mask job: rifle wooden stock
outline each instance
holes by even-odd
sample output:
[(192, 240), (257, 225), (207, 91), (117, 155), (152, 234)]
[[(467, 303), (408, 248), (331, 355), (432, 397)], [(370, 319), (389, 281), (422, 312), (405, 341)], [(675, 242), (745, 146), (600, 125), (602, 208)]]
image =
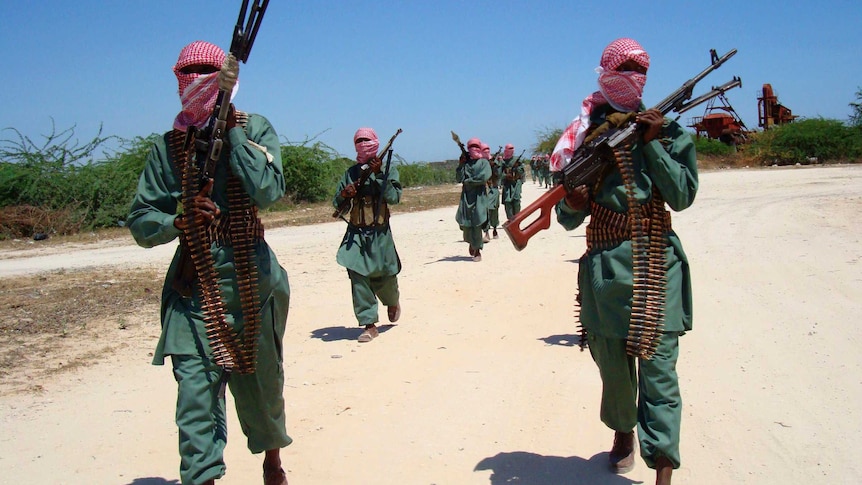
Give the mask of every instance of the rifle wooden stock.
[[(520, 211), (502, 225), (503, 229), (509, 237), (515, 248), (519, 251), (523, 250), (527, 245), (529, 239), (541, 230), (548, 229), (551, 223), (551, 215), (557, 203), (565, 197), (567, 192), (564, 185), (556, 185), (553, 189), (541, 196), (528, 206)], [(539, 217), (522, 228), (521, 224), (537, 211), (541, 211)]]

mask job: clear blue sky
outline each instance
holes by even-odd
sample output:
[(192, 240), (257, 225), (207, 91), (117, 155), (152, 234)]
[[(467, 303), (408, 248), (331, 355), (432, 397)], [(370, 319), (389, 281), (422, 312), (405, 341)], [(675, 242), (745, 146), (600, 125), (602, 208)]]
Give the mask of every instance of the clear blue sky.
[[(395, 152), (410, 162), (455, 158), (459, 152), (449, 136), (452, 129), (465, 140), (477, 135), (493, 148), (511, 142), (519, 152), (535, 142), (537, 130), (565, 126), (578, 112), (582, 98), (596, 89), (596, 68), (602, 49), (618, 36), (638, 39), (652, 58), (644, 99), (649, 107), (709, 64), (709, 48), (722, 53), (736, 47), (738, 54), (701, 84), (700, 91), (740, 75), (744, 86), (728, 92), (728, 99), (749, 128), (757, 128), (757, 98), (764, 83), (771, 83), (781, 102), (799, 116), (846, 120), (862, 79), (862, 4), (859, 0), (682, 2), (478, 1), (271, 1), (247, 64), (241, 64), (238, 108), (267, 115), (284, 141), (297, 142), (314, 137), (352, 159), (352, 135), (358, 126), (372, 126), (384, 141), (402, 127)], [(241, 1), (210, 0), (92, 1), (49, 0), (16, 2), (0, 2), (0, 45), (5, 69), (0, 128), (13, 127), (37, 141), (50, 131), (52, 117), (58, 130), (76, 126), (76, 138), (88, 142), (102, 125), (104, 134), (129, 138), (167, 131), (180, 106), (171, 69), (182, 46), (200, 38), (228, 48)], [(680, 118), (684, 122), (703, 111), (697, 108)], [(2, 139), (15, 135), (3, 130)]]

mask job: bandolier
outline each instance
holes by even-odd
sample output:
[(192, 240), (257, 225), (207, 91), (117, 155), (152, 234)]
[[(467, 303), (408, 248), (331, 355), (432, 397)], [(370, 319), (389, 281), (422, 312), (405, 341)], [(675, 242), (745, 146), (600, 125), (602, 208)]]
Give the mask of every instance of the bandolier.
[[(665, 251), (668, 245), (667, 235), (671, 230), (671, 217), (658, 190), (654, 186), (650, 202), (640, 205), (635, 198), (635, 184), (632, 164), (631, 145), (616, 149), (613, 154), (617, 169), (622, 177), (627, 196), (628, 213), (618, 213), (596, 203), (590, 198), (590, 221), (586, 228), (587, 247), (585, 256), (593, 251), (613, 248), (625, 241), (631, 240), (633, 269), (633, 293), (631, 314), (626, 341), (627, 354), (649, 360), (655, 352), (661, 336), (665, 314), (665, 297), (667, 286), (667, 259)], [(586, 345), (586, 328), (579, 326), (581, 347)], [(592, 189), (595, 194), (602, 181), (601, 177)], [(578, 294), (576, 307), (579, 315), (581, 298)]]
[(388, 226), (390, 214), (388, 205), (381, 195), (379, 187), (375, 184), (366, 184), (358, 188), (357, 194), (351, 201), (350, 215), (349, 224), (358, 228), (368, 229)]
[[(197, 218), (180, 237), (182, 260), (173, 286), (185, 297), (190, 297), (196, 288), (199, 293), (207, 335), (215, 363), (229, 372), (244, 374), (254, 373), (256, 368), (257, 343), (260, 331), (260, 307), (255, 247), (264, 235), (264, 227), (249, 196), (242, 187), (240, 181), (227, 165), (228, 174), (226, 183), (227, 207), (211, 224), (207, 225)], [(213, 244), (223, 247), (232, 247), (243, 320), (243, 329), (241, 334), (232, 329), (225, 317), (227, 309), (219, 288), (218, 278), (211, 250)], [(186, 140), (186, 133), (174, 129), (169, 136), (170, 151), (177, 171), (181, 175), (183, 207), (191, 207), (191, 199), (200, 192), (202, 178), (199, 166), (194, 161), (194, 140)], [(244, 129), (248, 121), (248, 113), (236, 111), (236, 124)]]

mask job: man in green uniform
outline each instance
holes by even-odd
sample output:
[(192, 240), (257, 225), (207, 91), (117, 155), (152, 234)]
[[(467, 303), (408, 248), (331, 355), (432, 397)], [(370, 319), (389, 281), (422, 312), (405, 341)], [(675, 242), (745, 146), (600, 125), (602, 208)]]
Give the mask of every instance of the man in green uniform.
[(505, 209), (507, 219), (510, 219), (521, 210), (521, 203), (522, 186), (525, 176), (525, 170), (522, 163), (514, 158), (514, 145), (508, 144), (504, 147), (502, 169), (503, 173), (502, 188), (502, 198)]
[(456, 172), (456, 180), (463, 185), (458, 208), (456, 212), (456, 221), (463, 232), (463, 238), (469, 245), (469, 253), (477, 263), (481, 260), (481, 250), (484, 246), (482, 228), (488, 217), (487, 181), (491, 178), (491, 168), (488, 160), (484, 158), (481, 139), (471, 138), (467, 144), (467, 154), (461, 156)]
[[(497, 229), (499, 225), (499, 210), (501, 198), (500, 187), (499, 185), (502, 171), (502, 155), (497, 155), (495, 159), (489, 161), (492, 174), (487, 183), (489, 204), (488, 217), (484, 232), (483, 242), (489, 242), (491, 238), (495, 239), (499, 238)], [(493, 232), (490, 235), (489, 230)]]
[(538, 175), (537, 156), (533, 155), (531, 158), (529, 166), (530, 166), (530, 171), (532, 182), (535, 184), (537, 181)]
[(549, 154), (544, 154), (540, 161), (540, 178), (539, 183), (540, 187), (549, 188), (553, 182), (551, 178), (551, 172), (549, 168)]
[[(349, 219), (346, 231), (337, 253), (337, 262), (347, 270), (351, 285), (354, 313), (360, 326), (365, 328), (357, 340), (362, 343), (371, 341), (379, 335), (376, 324), (379, 320), (378, 313), (378, 299), (386, 306), (389, 322), (395, 322), (400, 318), (401, 310), (397, 275), (401, 269), (401, 263), (396, 250), (389, 222), (390, 216), (389, 205), (399, 204), (402, 193), (397, 167), (389, 165), (385, 167), (378, 156), (379, 140), (372, 128), (361, 128), (354, 134), (354, 142), (357, 153), (357, 163), (346, 170), (337, 188), (333, 203), (337, 209), (345, 200), (350, 199)], [(363, 173), (367, 174), (363, 181)]]
[[(196, 164), (181, 147), (187, 132), (204, 127), (212, 115), (221, 83), (227, 83), (224, 90), (231, 93), (230, 79), (236, 80), (238, 63), (213, 44), (197, 41), (183, 48), (174, 67), (183, 109), (174, 122), (174, 129), (156, 141), (147, 158), (130, 211), (128, 226), (137, 244), (147, 248), (181, 239), (168, 271), (162, 293), (161, 314), (162, 329), (152, 364), (163, 365), (166, 356), (170, 356), (178, 390), (175, 419), (179, 430), (180, 472), (182, 484), (212, 484), (226, 472), (222, 454), (227, 440), (224, 380), (233, 395), (239, 420), (251, 453), (266, 452), (263, 467), (265, 485), (287, 485), (287, 479), (281, 465), (280, 450), (293, 440), (286, 434), (283, 393), (284, 384), (282, 343), (288, 311), (290, 291), (286, 273), (263, 238), (263, 228), (257, 216), (257, 208), (266, 208), (285, 194), (278, 136), (265, 117), (229, 110), (224, 148), (209, 181), (191, 195), (184, 187), (193, 177)], [(233, 367), (219, 364), (219, 353), (212, 350), (226, 341), (209, 341), (207, 315), (223, 318), (227, 328), (237, 333), (245, 345), (253, 346), (256, 339), (256, 352), (250, 352), (252, 367), (230, 373)], [(211, 253), (211, 264), (202, 270), (211, 272), (216, 302), (223, 301), (222, 311), (209, 312), (210, 305), (203, 305), (199, 270), (191, 263), (189, 229), (199, 223), (206, 227), (201, 251)], [(238, 279), (237, 272), (241, 256), (257, 271), (255, 276)], [(249, 240), (246, 248), (233, 247), (232, 241)], [(235, 223), (236, 216), (252, 223), (248, 227)], [(180, 201), (185, 206), (181, 215), (177, 211)]]
[[(669, 485), (673, 469), (680, 466), (679, 438), (682, 406), (675, 363), (679, 354), (678, 338), (692, 326), (692, 298), (688, 260), (677, 235), (672, 230), (666, 204), (678, 212), (693, 204), (698, 185), (695, 151), (690, 135), (676, 122), (664, 118), (658, 110), (642, 111), (641, 97), (650, 58), (635, 40), (624, 38), (612, 42), (602, 54), (599, 81), (600, 90), (583, 100), (582, 114), (564, 131), (551, 160), (551, 170), (561, 170), (584, 140), (604, 121), (637, 112), (635, 121), (642, 126), (642, 138), (634, 143), (629, 154), (617, 157), (617, 166), (607, 171), (593, 187), (582, 186), (569, 194), (556, 208), (558, 220), (567, 230), (577, 227), (589, 216), (586, 254), (580, 258), (578, 279), (581, 323), (592, 355), (602, 377), (601, 420), (615, 432), (614, 444), (609, 456), (612, 470), (624, 474), (634, 466), (634, 429), (637, 425), (641, 456), (648, 466), (656, 469), (656, 484)], [(637, 332), (650, 327), (650, 321), (660, 337), (654, 342), (644, 345)], [(633, 267), (648, 268), (633, 272)]]

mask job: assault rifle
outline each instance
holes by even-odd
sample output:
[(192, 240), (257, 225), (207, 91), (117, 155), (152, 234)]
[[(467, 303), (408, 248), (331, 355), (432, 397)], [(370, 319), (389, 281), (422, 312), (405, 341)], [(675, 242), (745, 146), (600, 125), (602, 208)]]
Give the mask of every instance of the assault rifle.
[(505, 169), (504, 174), (507, 180), (514, 181), (519, 177), (516, 177), (515, 171), (520, 163), (522, 157), (526, 150), (525, 148), (514, 162), (513, 162), (511, 167)]
[[(518, 251), (525, 248), (530, 238), (539, 231), (550, 227), (551, 213), (556, 204), (577, 187), (595, 182), (608, 165), (613, 163), (613, 149), (632, 143), (640, 136), (639, 127), (633, 120), (633, 116), (619, 126), (614, 126), (608, 122), (597, 128), (596, 132), (605, 131), (588, 142), (581, 145), (573, 155), (571, 161), (562, 171), (561, 179), (551, 191), (547, 192), (503, 224), (503, 228)], [(687, 81), (678, 89), (654, 107), (664, 115), (674, 111), (679, 115), (735, 87), (741, 87), (741, 79), (737, 77), (692, 100), (693, 89), (698, 82), (720, 66), (736, 53), (735, 48), (720, 57), (711, 49), (711, 65), (693, 78)], [(522, 229), (520, 224), (537, 211), (541, 211), (539, 216)]]
[(497, 156), (499, 156), (503, 149), (502, 145), (501, 147), (500, 145), (498, 148), (498, 151), (491, 157), (489, 161), (494, 162), (492, 161), (496, 160)]
[[(353, 183), (357, 190), (366, 182), (372, 171), (369, 163), (364, 163), (361, 167), (361, 171), (359, 179)], [(331, 216), (335, 218), (343, 217), (350, 209), (352, 198), (345, 198), (338, 206)], [(395, 139), (403, 130), (399, 128), (384, 147), (379, 152), (376, 158), (382, 160), (384, 156), (388, 153)], [(389, 164), (391, 161), (391, 152), (387, 161), (386, 175), (388, 178)]]
[[(200, 134), (196, 134), (194, 129), (189, 129), (187, 133), (187, 145), (190, 137), (195, 136), (196, 159), (200, 168), (203, 180), (211, 178), (221, 154), (226, 134), (227, 119), (230, 109), (230, 100), (231, 92), (220, 88), (218, 94), (213, 113), (207, 125)], [(269, 0), (254, 0), (249, 10), (249, 0), (243, 0), (237, 21), (234, 30), (229, 52), (237, 61), (246, 63), (268, 4)]]

